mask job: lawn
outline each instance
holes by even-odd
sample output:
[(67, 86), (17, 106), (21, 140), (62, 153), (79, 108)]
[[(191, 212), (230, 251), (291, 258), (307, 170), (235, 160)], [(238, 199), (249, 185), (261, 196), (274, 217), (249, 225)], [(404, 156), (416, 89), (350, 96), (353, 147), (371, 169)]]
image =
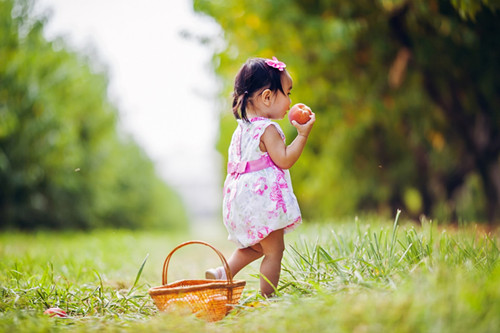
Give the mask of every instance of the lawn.
[[(397, 221), (381, 221), (374, 217), (322, 223), (307, 223), (286, 237), (287, 248), (283, 262), (283, 268), (278, 297), (265, 301), (258, 296), (258, 262), (246, 268), (237, 278), (248, 280), (239, 306), (222, 321), (210, 324), (192, 315), (177, 313), (159, 313), (147, 292), (150, 287), (160, 285), (163, 261), (172, 248), (186, 240), (203, 239), (218, 247), (228, 258), (234, 246), (226, 240), (223, 229), (209, 234), (202, 231), (180, 234), (161, 232), (110, 230), (89, 232), (33, 233), (3, 232), (0, 236), (0, 331), (11, 332), (105, 331), (246, 332), (496, 332), (500, 326), (500, 292), (499, 233), (486, 231), (475, 225), (458, 227), (442, 226), (426, 221), (419, 225)], [(168, 274), (168, 281), (201, 278), (206, 268), (218, 265), (218, 257), (209, 249), (196, 244), (175, 252)], [(59, 306), (68, 313), (69, 318), (55, 318), (42, 314), (46, 308)]]

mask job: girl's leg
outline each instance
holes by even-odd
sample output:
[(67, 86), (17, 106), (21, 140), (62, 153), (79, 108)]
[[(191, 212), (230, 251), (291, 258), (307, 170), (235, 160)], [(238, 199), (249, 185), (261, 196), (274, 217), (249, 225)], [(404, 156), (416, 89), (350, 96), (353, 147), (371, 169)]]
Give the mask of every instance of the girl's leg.
[(274, 292), (274, 288), (278, 285), (281, 268), (281, 262), (285, 248), (284, 241), (284, 230), (280, 229), (271, 233), (264, 239), (260, 243), (264, 257), (260, 269), (260, 273), (267, 278), (272, 285), (270, 285), (261, 275), (260, 284), (261, 292), (263, 296), (271, 296)]
[(263, 254), (259, 245), (241, 249), (235, 250), (229, 259), (228, 262), (233, 277), (243, 268), (255, 260), (260, 258)]

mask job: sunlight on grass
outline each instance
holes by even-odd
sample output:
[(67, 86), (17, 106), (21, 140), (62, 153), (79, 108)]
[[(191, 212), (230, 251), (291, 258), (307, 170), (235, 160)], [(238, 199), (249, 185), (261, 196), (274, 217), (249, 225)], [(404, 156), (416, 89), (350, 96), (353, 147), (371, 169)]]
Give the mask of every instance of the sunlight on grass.
[[(473, 226), (457, 228), (439, 227), (426, 220), (421, 226), (399, 222), (397, 217), (392, 223), (374, 219), (345, 221), (332, 224), (305, 224), (286, 237), (287, 243), (278, 297), (266, 301), (258, 296), (258, 262), (246, 268), (237, 278), (248, 282), (239, 306), (220, 322), (209, 324), (190, 315), (158, 313), (146, 290), (161, 283), (161, 269), (166, 256), (177, 244), (197, 236), (182, 234), (168, 234), (111, 230), (87, 233), (0, 233), (0, 285), (0, 331), (17, 331), (36, 332), (60, 330), (83, 331), (105, 330), (200, 332), (311, 331), (363, 332), (382, 331), (490, 332), (500, 327), (500, 292), (499, 233), (486, 233)], [(205, 269), (219, 264), (217, 256), (201, 247), (182, 248), (173, 258), (168, 274), (169, 282), (189, 278), (201, 278)], [(235, 247), (221, 236), (207, 240), (228, 256)], [(42, 313), (48, 307), (59, 307), (68, 313), (69, 318), (50, 318)]]

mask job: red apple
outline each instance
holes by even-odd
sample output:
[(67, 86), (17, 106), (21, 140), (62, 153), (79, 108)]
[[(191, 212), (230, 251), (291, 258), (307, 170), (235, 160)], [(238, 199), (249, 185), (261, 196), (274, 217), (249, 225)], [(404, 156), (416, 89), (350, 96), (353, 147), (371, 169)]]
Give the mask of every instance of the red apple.
[(61, 318), (67, 317), (67, 313), (63, 310), (57, 307), (53, 307), (55, 308), (50, 308), (44, 311), (44, 314), (46, 314), (50, 316), (51, 317), (63, 317)]
[(302, 103), (298, 103), (298, 104), (293, 105), (289, 112), (288, 116), (291, 123), (294, 119), (297, 123), (301, 124), (304, 124), (309, 121), (310, 117), (312, 113), (310, 108), (306, 105)]

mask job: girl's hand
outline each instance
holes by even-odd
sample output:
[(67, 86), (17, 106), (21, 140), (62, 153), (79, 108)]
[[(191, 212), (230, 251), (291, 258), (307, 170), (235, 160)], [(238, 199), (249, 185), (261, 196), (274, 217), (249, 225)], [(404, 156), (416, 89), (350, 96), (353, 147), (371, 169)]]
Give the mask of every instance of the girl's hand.
[(304, 124), (300, 124), (294, 120), (292, 121), (292, 125), (296, 128), (299, 136), (303, 136), (307, 138), (312, 129), (313, 125), (315, 121), (315, 113), (311, 113), (309, 121)]

